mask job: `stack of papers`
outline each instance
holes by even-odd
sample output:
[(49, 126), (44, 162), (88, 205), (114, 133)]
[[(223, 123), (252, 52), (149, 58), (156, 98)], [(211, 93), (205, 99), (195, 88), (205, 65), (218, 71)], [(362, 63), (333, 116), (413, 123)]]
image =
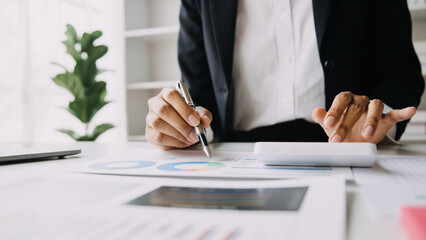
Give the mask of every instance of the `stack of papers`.
[(339, 176), (343, 177), (347, 180), (353, 180), (351, 169), (348, 167), (309, 167), (287, 166), (266, 166), (261, 162), (257, 160), (256, 156), (251, 153), (243, 152), (214, 152), (211, 159), (206, 157), (202, 151), (181, 150), (164, 152), (159, 150), (141, 149), (130, 149), (118, 155), (105, 159), (101, 159), (85, 163), (74, 170), (79, 172), (103, 174), (123, 175), (132, 176), (152, 176), (181, 177), (216, 178), (253, 179), (280, 179), (310, 177), (322, 177)]

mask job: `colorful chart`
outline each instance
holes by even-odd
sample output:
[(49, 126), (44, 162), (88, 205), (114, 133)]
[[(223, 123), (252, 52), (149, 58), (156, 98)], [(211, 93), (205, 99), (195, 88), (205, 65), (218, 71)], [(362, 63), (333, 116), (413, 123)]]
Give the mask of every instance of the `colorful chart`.
[(227, 166), (226, 165), (221, 163), (215, 162), (201, 162), (198, 161), (194, 162), (178, 162), (161, 165), (157, 167), (159, 170), (172, 171), (205, 171), (217, 169), (223, 167)]
[(143, 168), (152, 166), (156, 164), (155, 162), (149, 161), (116, 161), (114, 162), (105, 162), (92, 165), (90, 168), (95, 169), (128, 169)]

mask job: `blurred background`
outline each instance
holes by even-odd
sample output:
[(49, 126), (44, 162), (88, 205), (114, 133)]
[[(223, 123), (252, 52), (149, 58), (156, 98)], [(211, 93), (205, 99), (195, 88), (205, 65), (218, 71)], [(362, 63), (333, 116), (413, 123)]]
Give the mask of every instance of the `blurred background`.
[[(58, 62), (71, 69), (73, 62), (62, 43), (65, 39), (66, 23), (72, 24), (80, 36), (83, 32), (102, 31), (104, 35), (95, 43), (108, 45), (109, 52), (98, 62), (98, 68), (110, 70), (96, 79), (107, 82), (107, 94), (106, 99), (112, 102), (99, 111), (94, 118), (91, 125), (107, 122), (113, 123), (116, 127), (100, 136), (99, 141), (108, 142), (140, 141), (145, 139), (145, 117), (147, 113), (146, 101), (164, 87), (173, 87), (180, 75), (177, 59), (177, 36), (179, 28), (178, 17), (180, 0), (0, 0), (0, 142), (34, 141), (39, 142), (68, 142), (74, 140), (55, 130), (61, 128), (69, 128), (81, 133), (85, 130), (80, 122), (64, 109), (73, 98), (71, 94), (53, 83), (52, 77), (64, 70), (50, 63)], [(423, 66), (423, 74), (426, 74), (426, 0), (408, 0), (413, 21), (413, 38), (415, 47)], [(413, 139), (426, 139), (426, 100), (424, 100), (418, 113), (408, 128), (404, 138), (408, 140)]]

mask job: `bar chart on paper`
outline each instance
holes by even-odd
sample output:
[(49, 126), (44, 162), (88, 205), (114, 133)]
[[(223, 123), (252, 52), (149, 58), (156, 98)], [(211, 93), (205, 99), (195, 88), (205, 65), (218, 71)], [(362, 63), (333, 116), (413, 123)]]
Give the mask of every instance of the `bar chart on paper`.
[(100, 159), (90, 162), (78, 167), (77, 171), (82, 172), (91, 173), (121, 175), (138, 176), (162, 176), (185, 177), (229, 178), (270, 179), (277, 179), (309, 177), (343, 176), (348, 180), (352, 180), (352, 173), (350, 168), (340, 167), (317, 167), (277, 166), (266, 166), (256, 159), (253, 154), (245, 152), (214, 152), (213, 157), (210, 159), (205, 157), (201, 151), (185, 150), (180, 150), (164, 152), (156, 150), (144, 149), (129, 149), (118, 155), (110, 158)]

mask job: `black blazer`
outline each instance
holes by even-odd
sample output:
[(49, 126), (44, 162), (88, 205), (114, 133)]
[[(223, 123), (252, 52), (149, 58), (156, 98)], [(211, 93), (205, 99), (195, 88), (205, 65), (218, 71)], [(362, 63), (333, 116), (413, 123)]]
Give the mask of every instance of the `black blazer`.
[[(313, 0), (314, 17), (319, 53), (325, 76), (326, 109), (329, 108), (335, 96), (342, 91), (350, 91), (356, 94), (365, 95), (372, 99), (380, 99), (389, 106), (396, 109), (412, 106), (418, 106), (424, 87), (424, 81), (421, 74), (421, 67), (412, 44), (412, 31), (409, 11), (405, 0)], [(232, 101), (233, 97), (232, 70), (235, 27), (238, 0), (182, 0), (180, 15), (180, 27), (178, 47), (178, 57), (183, 80), (188, 84), (189, 90), (196, 104), (207, 108), (214, 114), (212, 125), (216, 141), (226, 140), (226, 135), (232, 126)], [(397, 125), (397, 139), (399, 139), (405, 129), (407, 121)]]

